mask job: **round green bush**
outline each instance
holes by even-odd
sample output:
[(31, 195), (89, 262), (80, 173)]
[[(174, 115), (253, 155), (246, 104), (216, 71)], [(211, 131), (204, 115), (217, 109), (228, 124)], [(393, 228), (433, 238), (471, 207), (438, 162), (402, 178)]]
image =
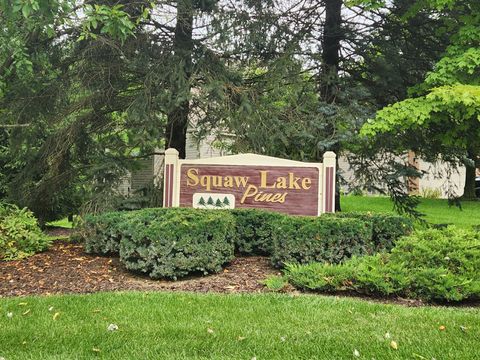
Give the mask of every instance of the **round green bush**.
[(190, 274), (199, 272), (205, 274), (212, 272), (217, 272), (222, 269), (222, 265), (232, 260), (234, 256), (234, 241), (236, 234), (234, 217), (228, 212), (220, 210), (216, 211), (180, 208), (173, 209), (149, 209), (145, 211), (137, 211), (123, 222), (122, 235), (120, 243), (120, 259), (127, 269), (147, 274), (152, 278), (169, 278), (174, 279)]
[(50, 244), (50, 240), (41, 230), (38, 225), (37, 221), (32, 212), (25, 208), (21, 209), (14, 205), (0, 203), (0, 260), (8, 260), (21, 259), (32, 255), (36, 253), (47, 249)]

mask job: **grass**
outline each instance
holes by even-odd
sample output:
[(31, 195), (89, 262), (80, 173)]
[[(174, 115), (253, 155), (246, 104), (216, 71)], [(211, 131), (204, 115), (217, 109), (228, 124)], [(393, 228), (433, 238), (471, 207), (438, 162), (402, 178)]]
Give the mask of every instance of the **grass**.
[(57, 227), (70, 229), (73, 228), (73, 223), (68, 220), (68, 218), (63, 218), (63, 219), (50, 222), (47, 223), (47, 226)]
[[(442, 223), (454, 224), (460, 227), (470, 227), (474, 225), (480, 225), (480, 201), (462, 201), (462, 210), (455, 206), (449, 206), (447, 199), (421, 199), (421, 203), (419, 206), (419, 210), (426, 215), (425, 219), (429, 222), (437, 224)], [(388, 197), (345, 196), (341, 200), (342, 211), (360, 211), (383, 212), (393, 212), (393, 205)]]
[[(375, 303), (355, 299), (305, 295), (297, 296), (270, 294), (258, 295), (207, 295), (180, 293), (135, 293), (131, 292), (20, 298), (5, 298), (1, 300), (0, 333), (0, 357), (7, 359), (88, 359), (92, 358), (113, 359), (248, 359), (352, 359), (355, 348), (363, 359), (478, 359), (478, 351), (480, 324), (480, 310), (471, 308), (413, 307)], [(118, 331), (106, 331), (109, 324), (118, 324)], [(398, 344), (398, 350), (394, 350), (389, 343), (393, 340)], [(13, 318), (6, 317), (7, 312), (13, 312)], [(384, 336), (391, 333), (390, 340)]]

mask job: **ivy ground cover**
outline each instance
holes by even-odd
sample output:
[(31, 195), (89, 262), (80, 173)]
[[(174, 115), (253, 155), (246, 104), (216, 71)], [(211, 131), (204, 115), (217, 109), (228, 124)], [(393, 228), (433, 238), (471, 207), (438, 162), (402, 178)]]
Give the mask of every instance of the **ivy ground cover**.
[(431, 307), (409, 307), (371, 302), (355, 299), (305, 295), (298, 296), (273, 294), (253, 295), (207, 295), (180, 293), (140, 293), (130, 292), (41, 297), (5, 298), (0, 301), (0, 356), (8, 360), (17, 359), (216, 359), (390, 359), (477, 359), (480, 336), (480, 308)]

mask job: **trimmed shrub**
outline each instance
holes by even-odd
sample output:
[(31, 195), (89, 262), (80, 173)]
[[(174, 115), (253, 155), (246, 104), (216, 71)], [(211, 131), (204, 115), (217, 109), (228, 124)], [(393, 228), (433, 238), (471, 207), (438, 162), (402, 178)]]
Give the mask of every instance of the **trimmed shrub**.
[(285, 217), (285, 215), (275, 212), (253, 209), (237, 209), (239, 210), (231, 210), (236, 220), (236, 231), (237, 233), (235, 245), (235, 250), (241, 254), (252, 255), (270, 255), (273, 249), (272, 231), (275, 221)]
[(286, 216), (276, 221), (272, 229), (273, 240), (272, 263), (276, 266), (282, 266), (286, 263), (308, 263), (316, 261), (334, 263), (338, 263), (355, 255), (362, 255), (371, 253), (373, 249), (372, 240), (372, 228), (371, 223), (362, 221), (358, 219), (327, 217), (300, 217)]
[(403, 236), (411, 234), (413, 230), (413, 223), (412, 219), (402, 216), (393, 214), (383, 213), (355, 212), (341, 212), (331, 215), (333, 216), (343, 218), (354, 218), (369, 222), (372, 224), (372, 238), (374, 245), (374, 251), (390, 251), (395, 244), (396, 240)]
[(206, 273), (221, 271), (222, 265), (234, 259), (235, 219), (229, 212), (181, 208), (174, 209), (151, 209), (136, 211), (123, 222), (122, 235), (120, 246), (120, 259), (127, 269), (144, 273), (153, 278), (169, 278), (173, 279), (197, 272)]
[(120, 245), (121, 235), (121, 231), (128, 216), (133, 215), (129, 212), (108, 212), (101, 214), (87, 216), (82, 224), (78, 229), (75, 235), (84, 241), (86, 253), (104, 254), (118, 254)]
[(399, 240), (390, 254), (384, 253), (349, 260), (341, 265), (310, 264), (305, 266), (288, 265), (286, 272), (288, 277), (294, 286), (306, 289), (322, 291), (340, 291), (347, 290), (361, 293), (379, 295), (394, 295), (433, 301), (457, 301), (480, 298), (480, 234), (473, 231), (450, 227), (444, 230), (432, 229), (420, 231)]
[(36, 253), (47, 249), (51, 242), (45, 234), (41, 230), (38, 225), (37, 220), (31, 211), (25, 208), (21, 209), (14, 205), (0, 203), (0, 260), (8, 260), (21, 259), (32, 255)]

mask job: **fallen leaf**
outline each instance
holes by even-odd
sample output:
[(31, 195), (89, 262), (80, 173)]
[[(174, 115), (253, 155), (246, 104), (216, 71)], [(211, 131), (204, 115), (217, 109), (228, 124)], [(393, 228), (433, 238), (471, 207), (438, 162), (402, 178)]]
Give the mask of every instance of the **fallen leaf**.
[(392, 340), (390, 343), (390, 347), (395, 350), (398, 350), (398, 345), (396, 341)]
[(25, 345), (28, 343), (25, 341), (23, 341), (22, 344)]
[(30, 313), (31, 310), (29, 309), (25, 311), (22, 315), (28, 315), (26, 314)]
[(49, 312), (53, 311), (54, 307), (52, 306), (51, 305), (48, 309)]
[(386, 332), (384, 336), (385, 338), (386, 339), (390, 339), (391, 337), (391, 335), (388, 331), (387, 334)]
[(439, 327), (440, 332), (441, 331), (442, 331), (446, 330), (446, 326), (442, 325)]
[(360, 352), (356, 349), (354, 349), (353, 354), (353, 356), (358, 357), (360, 357)]
[(461, 331), (466, 332), (468, 329), (466, 326), (460, 326)]
[(11, 312), (7, 312), (6, 317), (7, 315), (7, 318), (11, 319), (13, 317), (13, 313)]
[(25, 306), (29, 303), (25, 302), (21, 302), (17, 305), (20, 306)]
[(214, 332), (214, 330), (210, 328), (208, 328), (207, 331), (209, 334), (213, 334)]
[(92, 351), (95, 352), (99, 353), (101, 350), (98, 348), (92, 348)]
[(60, 314), (61, 313), (57, 312), (53, 315), (53, 320), (56, 320)]
[(237, 341), (242, 341), (246, 339), (246, 337), (239, 336), (237, 339), (239, 340)]

